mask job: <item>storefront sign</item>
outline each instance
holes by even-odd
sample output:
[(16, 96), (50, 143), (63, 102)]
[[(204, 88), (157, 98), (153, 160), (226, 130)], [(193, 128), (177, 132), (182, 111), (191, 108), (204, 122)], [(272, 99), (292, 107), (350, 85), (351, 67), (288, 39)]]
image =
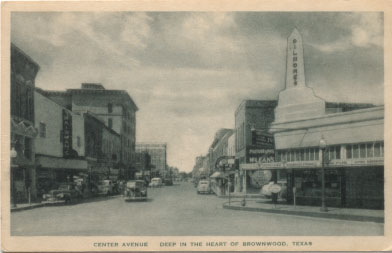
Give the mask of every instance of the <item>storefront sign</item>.
[(274, 147), (274, 140), (273, 135), (270, 134), (263, 131), (258, 130), (254, 130), (253, 132), (252, 130), (252, 145), (259, 147), (275, 148)]
[(249, 163), (269, 163), (274, 162), (275, 156), (275, 151), (274, 149), (266, 148), (260, 148), (248, 147), (248, 152), (247, 156), (248, 156)]
[(71, 113), (64, 109), (63, 110), (63, 154), (64, 158), (68, 158), (72, 156), (72, 117)]

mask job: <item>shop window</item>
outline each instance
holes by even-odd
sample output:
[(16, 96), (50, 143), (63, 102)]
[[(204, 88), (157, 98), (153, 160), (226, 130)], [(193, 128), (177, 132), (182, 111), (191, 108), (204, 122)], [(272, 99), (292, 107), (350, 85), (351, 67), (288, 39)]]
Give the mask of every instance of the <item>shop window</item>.
[(361, 144), (360, 147), (360, 158), (366, 158), (366, 144)]
[(384, 157), (384, 143), (381, 143), (381, 150), (380, 148), (381, 153), (381, 157)]
[(40, 136), (41, 138), (45, 138), (46, 136), (46, 124), (42, 122), (40, 122), (39, 126), (39, 130)]
[(346, 145), (346, 157), (347, 159), (351, 159), (352, 157), (352, 145)]
[(319, 149), (317, 148), (315, 148), (315, 160), (319, 160)]
[(353, 145), (353, 158), (359, 158), (359, 145)]
[(370, 143), (366, 145), (366, 154), (367, 152), (366, 156), (369, 157), (373, 157), (373, 145), (374, 144)]

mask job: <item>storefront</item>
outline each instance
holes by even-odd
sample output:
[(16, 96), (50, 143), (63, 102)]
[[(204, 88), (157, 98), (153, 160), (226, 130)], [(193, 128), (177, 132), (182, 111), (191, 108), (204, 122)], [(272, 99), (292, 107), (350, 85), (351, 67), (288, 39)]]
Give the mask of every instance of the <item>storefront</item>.
[(85, 160), (77, 159), (68, 159), (56, 157), (52, 157), (37, 155), (36, 158), (36, 173), (37, 187), (38, 197), (52, 189), (56, 189), (60, 183), (73, 182), (76, 178), (80, 178), (86, 180), (88, 176), (87, 163)]
[[(338, 148), (334, 147), (326, 150), (324, 163), (325, 173), (325, 195), (326, 205), (330, 207), (364, 208), (369, 209), (384, 209), (384, 153), (383, 142), (375, 142), (373, 143), (343, 145)], [(316, 152), (312, 161), (291, 161), (283, 160), (282, 162), (251, 164), (245, 164), (240, 168), (250, 177), (256, 174), (258, 175), (258, 181), (262, 186), (272, 181), (279, 184), (288, 190), (284, 200), (290, 204), (294, 204), (294, 196), (297, 204), (302, 205), (320, 205), (322, 192), (322, 177), (321, 173), (322, 165), (321, 159), (322, 153), (317, 148), (313, 148)], [(311, 157), (311, 153), (309, 148), (309, 156), (306, 155), (306, 149), (297, 149), (299, 150), (282, 151), (278, 152), (280, 158), (285, 157), (290, 160)], [(339, 150), (338, 155), (330, 155)]]

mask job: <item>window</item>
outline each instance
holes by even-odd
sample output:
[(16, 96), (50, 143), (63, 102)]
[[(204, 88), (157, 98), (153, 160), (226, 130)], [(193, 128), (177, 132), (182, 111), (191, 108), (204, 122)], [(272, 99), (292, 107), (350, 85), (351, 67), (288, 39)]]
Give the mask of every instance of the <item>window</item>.
[(361, 144), (360, 147), (360, 158), (366, 158), (366, 144)]
[(380, 157), (381, 155), (381, 147), (380, 143), (375, 143), (374, 146), (374, 157)]
[(310, 150), (310, 155), (309, 160), (313, 161), (314, 159), (314, 150), (312, 147)]
[(309, 161), (309, 150), (307, 149), (304, 150), (305, 156), (305, 161)]
[(46, 124), (42, 122), (40, 122), (39, 126), (39, 130), (40, 136), (41, 138), (45, 138), (46, 136)]
[(304, 161), (305, 157), (304, 158), (305, 154), (304, 149), (301, 149), (300, 152), (300, 160), (303, 161)]
[(77, 136), (77, 146), (80, 147), (81, 147), (81, 140), (80, 136)]
[(370, 143), (366, 145), (366, 153), (367, 157), (373, 157), (373, 145), (374, 144)]
[(359, 158), (359, 145), (353, 145), (353, 158)]
[(113, 111), (112, 104), (110, 103), (108, 103), (108, 113), (112, 113)]
[(113, 123), (112, 118), (109, 118), (108, 121), (108, 126), (111, 130), (113, 126)]
[(352, 145), (347, 145), (346, 148), (346, 157), (347, 159), (351, 159), (352, 157)]
[(336, 159), (341, 159), (341, 154), (340, 156), (341, 151), (341, 147), (340, 146), (336, 146)]

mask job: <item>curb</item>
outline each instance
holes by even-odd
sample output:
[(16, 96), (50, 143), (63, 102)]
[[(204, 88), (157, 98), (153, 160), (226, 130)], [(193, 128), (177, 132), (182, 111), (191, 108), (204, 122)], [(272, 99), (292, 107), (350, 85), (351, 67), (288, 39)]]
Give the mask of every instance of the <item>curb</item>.
[(21, 207), (11, 208), (11, 212), (16, 212), (26, 210), (37, 208), (45, 206), (47, 204), (42, 203), (40, 204), (38, 204), (29, 206)]
[(369, 222), (384, 223), (384, 217), (365, 216), (353, 215), (344, 214), (322, 213), (317, 212), (295, 211), (284, 210), (274, 209), (270, 209), (255, 207), (243, 207), (230, 205), (230, 206), (226, 203), (224, 203), (223, 206), (224, 209), (229, 209), (233, 210), (246, 211), (261, 212), (281, 214), (299, 216), (303, 216), (319, 218), (325, 218), (343, 220)]

